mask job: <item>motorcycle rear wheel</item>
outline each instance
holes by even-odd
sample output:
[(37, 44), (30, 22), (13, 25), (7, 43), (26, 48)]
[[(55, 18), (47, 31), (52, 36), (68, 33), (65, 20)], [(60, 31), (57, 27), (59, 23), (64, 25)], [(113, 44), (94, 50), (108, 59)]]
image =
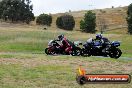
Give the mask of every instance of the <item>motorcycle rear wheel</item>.
[(82, 49), (81, 54), (82, 56), (86, 57), (90, 57), (91, 55), (90, 51), (86, 50), (87, 49)]

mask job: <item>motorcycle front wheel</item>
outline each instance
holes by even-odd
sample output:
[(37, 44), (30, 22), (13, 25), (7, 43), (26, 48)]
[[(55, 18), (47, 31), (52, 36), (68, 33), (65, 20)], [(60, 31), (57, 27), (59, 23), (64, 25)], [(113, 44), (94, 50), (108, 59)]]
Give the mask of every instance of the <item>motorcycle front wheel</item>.
[(115, 49), (110, 51), (109, 57), (110, 56), (112, 58), (118, 59), (121, 55), (122, 53), (120, 49), (118, 48)]
[(50, 48), (46, 48), (45, 51), (45, 52), (48, 56), (50, 54), (49, 49)]
[(77, 48), (73, 50), (71, 54), (73, 56), (80, 56), (81, 54), (81, 49), (79, 47), (75, 47)]
[(49, 50), (49, 48), (46, 48), (45, 51), (46, 54), (49, 55), (54, 55), (56, 53), (54, 52)]

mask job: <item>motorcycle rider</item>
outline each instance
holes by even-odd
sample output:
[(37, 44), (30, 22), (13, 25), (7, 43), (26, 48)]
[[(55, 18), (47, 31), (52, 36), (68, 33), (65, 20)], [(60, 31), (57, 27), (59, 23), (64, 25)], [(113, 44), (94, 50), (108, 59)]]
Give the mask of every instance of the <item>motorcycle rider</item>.
[(102, 37), (103, 39), (102, 34), (96, 34), (96, 39), (93, 40), (96, 41), (97, 41), (101, 43), (102, 45), (103, 42)]
[(69, 40), (66, 38), (65, 38), (63, 34), (61, 35), (59, 35), (58, 38), (61, 43), (62, 43), (61, 47), (65, 50), (66, 54), (71, 54), (72, 50), (71, 52), (72, 48), (72, 45), (71, 45)]
[(102, 36), (102, 34), (97, 34), (96, 36), (96, 40), (95, 38), (94, 41), (98, 41), (102, 44), (101, 45), (106, 43), (110, 43), (109, 42), (108, 38)]
[(102, 34), (97, 34), (96, 37), (97, 38), (93, 40), (96, 42), (99, 42), (99, 46), (100, 45), (102, 49), (102, 52), (104, 55), (108, 52), (106, 52), (108, 48), (108, 44), (110, 43), (108, 39), (108, 38), (102, 36)]

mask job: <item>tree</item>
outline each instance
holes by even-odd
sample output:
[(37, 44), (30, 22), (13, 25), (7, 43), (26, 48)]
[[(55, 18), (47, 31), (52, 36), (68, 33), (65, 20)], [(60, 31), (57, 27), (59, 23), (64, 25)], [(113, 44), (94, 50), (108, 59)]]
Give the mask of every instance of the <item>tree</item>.
[(0, 19), (1, 19), (3, 11), (3, 4), (0, 0)]
[(52, 22), (52, 16), (47, 14), (40, 14), (37, 18), (36, 23), (39, 25), (45, 25), (50, 26)]
[(96, 29), (96, 14), (91, 11), (88, 11), (85, 15), (83, 20), (80, 21), (80, 30), (81, 28), (83, 32), (90, 33), (95, 33), (96, 32), (95, 27)]
[(16, 21), (16, 22), (19, 21), (26, 22), (28, 24), (35, 19), (33, 12), (32, 14), (33, 6), (34, 5), (29, 4), (32, 2), (29, 0), (2, 0), (0, 3), (0, 18), (4, 19), (5, 21), (9, 20), (13, 22)]
[(57, 18), (56, 23), (57, 27), (61, 29), (68, 30), (73, 30), (73, 29), (75, 26), (75, 21), (73, 16), (71, 15), (66, 15), (68, 14), (64, 15), (63, 15)]
[(127, 16), (128, 14), (127, 18), (128, 28), (128, 33), (132, 34), (132, 5), (131, 3), (128, 7)]

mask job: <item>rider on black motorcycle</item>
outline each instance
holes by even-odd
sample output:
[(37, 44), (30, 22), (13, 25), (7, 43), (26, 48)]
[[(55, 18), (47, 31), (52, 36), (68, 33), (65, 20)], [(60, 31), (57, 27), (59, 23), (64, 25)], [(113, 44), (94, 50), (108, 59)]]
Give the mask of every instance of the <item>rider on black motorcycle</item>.
[(72, 45), (71, 45), (69, 40), (68, 39), (63, 36), (65, 35), (59, 35), (58, 38), (61, 43), (63, 44), (60, 46), (64, 49), (67, 54), (69, 54), (73, 51), (71, 51), (72, 49)]
[(100, 44), (101, 46), (103, 42), (103, 39), (101, 38), (103, 38), (101, 34), (97, 34), (96, 37), (97, 38), (93, 40), (96, 42), (99, 42)]
[(96, 42), (98, 41), (99, 42), (101, 47), (102, 47), (102, 53), (104, 53), (105, 54), (107, 50), (108, 45), (110, 42), (108, 39), (108, 38), (102, 36), (102, 34), (97, 34), (96, 37), (97, 38), (93, 40)]
[(103, 44), (104, 43), (108, 43), (109, 42), (108, 38), (102, 36), (102, 34), (97, 34), (96, 37), (97, 38), (93, 40), (97, 41), (101, 41), (99, 42)]

